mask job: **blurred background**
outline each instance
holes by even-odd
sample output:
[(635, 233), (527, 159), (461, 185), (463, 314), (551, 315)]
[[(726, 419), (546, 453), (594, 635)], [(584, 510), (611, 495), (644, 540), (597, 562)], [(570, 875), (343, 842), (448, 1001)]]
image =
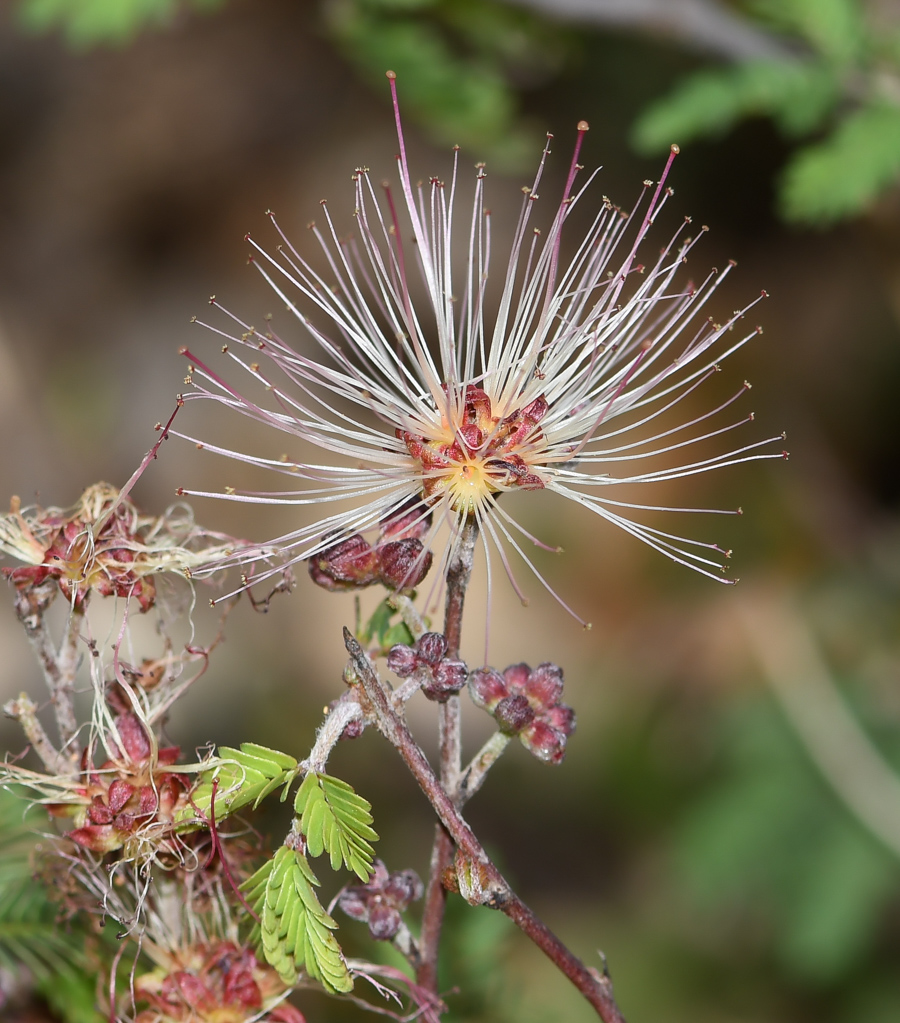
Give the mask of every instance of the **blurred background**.
[[(541, 563), (553, 586), (594, 625), (586, 634), (532, 582), (527, 610), (500, 584), (493, 595), (492, 662), (560, 662), (579, 724), (564, 765), (551, 769), (512, 748), (470, 807), (469, 818), (521, 894), (588, 963), (605, 951), (623, 1012), (636, 1023), (895, 1023), (900, 1017), (900, 491), (900, 3), (888, 0), (164, 0), (4, 0), (0, 5), (0, 494), (68, 506), (90, 482), (127, 480), (171, 410), (185, 370), (178, 346), (213, 352), (216, 340), (189, 322), (212, 294), (249, 322), (258, 322), (276, 303), (247, 262), (246, 232), (269, 242), (268, 207), (306, 255), (314, 254), (306, 226), (326, 196), (342, 231), (352, 227), (352, 170), (365, 163), (378, 179), (393, 174), (396, 145), (384, 69), (397, 70), (414, 175), (447, 174), (450, 144), (463, 145), (463, 168), (486, 159), (497, 240), (510, 226), (548, 130), (556, 135), (546, 195), (561, 187), (577, 120), (590, 121), (582, 163), (603, 167), (599, 189), (627, 208), (644, 178), (658, 177), (670, 142), (681, 144), (659, 246), (685, 213), (712, 229), (690, 259), (696, 276), (732, 257), (740, 264), (715, 301), (721, 317), (768, 289), (772, 297), (753, 311), (766, 332), (724, 367), (723, 395), (750, 379), (758, 437), (787, 431), (791, 460), (738, 467), (656, 493), (661, 502), (744, 508), (743, 518), (705, 521), (695, 531), (734, 549), (735, 588), (696, 577), (580, 511), (535, 499), (520, 511), (531, 530), (570, 553)], [(304, 578), (263, 617), (243, 602), (230, 617), (226, 644), (171, 722), (170, 735), (184, 746), (252, 740), (304, 756), (325, 703), (341, 692), (341, 626), (354, 620), (352, 596), (323, 594)], [(446, 963), (454, 1020), (591, 1020), (590, 1009), (503, 917), (452, 901)], [(387, 865), (426, 873), (432, 829), (426, 806), (387, 744), (371, 733), (338, 748), (331, 767), (371, 800)], [(237, 468), (171, 440), (140, 482), (135, 497), (149, 512), (162, 512), (178, 488), (238, 486)], [(217, 502), (195, 503), (203, 525), (261, 541), (291, 527), (291, 517)], [(37, 672), (10, 607), (0, 618), (2, 700), (37, 684)], [(277, 455), (245, 422), (221, 420), (216, 439)], [(299, 1003), (310, 1021), (348, 1019), (345, 1008), (313, 995)], [(462, 654), (479, 661), (477, 601)], [(346, 949), (372, 951), (349, 921), (340, 932)], [(20, 749), (21, 738), (5, 723), (3, 748)], [(472, 750), (488, 728), (472, 713)], [(427, 710), (413, 720), (423, 737), (433, 729)]]

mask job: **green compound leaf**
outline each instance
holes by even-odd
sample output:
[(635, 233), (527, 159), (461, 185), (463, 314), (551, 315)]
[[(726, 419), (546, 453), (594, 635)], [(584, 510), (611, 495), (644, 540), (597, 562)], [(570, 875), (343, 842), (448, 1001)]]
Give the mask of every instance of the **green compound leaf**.
[[(191, 794), (192, 802), (176, 815), (175, 824), (195, 824), (198, 817), (209, 818), (214, 810), (216, 820), (222, 819), (248, 805), (254, 808), (265, 798), (277, 789), (282, 788), (282, 800), (286, 797), (288, 789), (300, 770), (296, 759), (286, 754), (252, 743), (242, 743), (240, 750), (221, 746), (209, 769), (201, 774), (198, 785)], [(213, 808), (213, 793), (215, 783), (215, 803)]]
[(369, 842), (379, 839), (372, 826), (371, 804), (356, 793), (350, 785), (340, 779), (310, 771), (296, 794), (294, 807), (300, 819), (300, 828), (307, 840), (309, 852), (316, 857), (324, 851), (329, 852), (332, 869), (338, 869), (342, 863), (366, 882), (371, 877), (374, 849)]
[(331, 992), (344, 993), (352, 991), (353, 983), (340, 948), (332, 932), (338, 926), (320, 904), (313, 886), (319, 883), (304, 856), (297, 850), (282, 845), (271, 859), (241, 886), (260, 918), (256, 932), (264, 957), (286, 984), (293, 986), (301, 969)]
[(870, 105), (844, 118), (833, 133), (820, 144), (804, 148), (794, 157), (783, 177), (780, 199), (783, 215), (790, 220), (823, 226), (860, 212), (900, 176), (900, 109), (892, 104), (883, 103)]

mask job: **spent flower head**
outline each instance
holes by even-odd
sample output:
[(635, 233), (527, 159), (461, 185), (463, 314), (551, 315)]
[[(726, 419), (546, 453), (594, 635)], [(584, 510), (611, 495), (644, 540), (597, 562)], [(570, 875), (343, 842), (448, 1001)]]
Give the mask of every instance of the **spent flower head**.
[[(626, 485), (660, 483), (748, 460), (783, 457), (779, 437), (751, 441), (710, 456), (705, 443), (752, 421), (752, 414), (728, 415), (749, 384), (698, 415), (691, 395), (759, 330), (732, 333), (756, 301), (719, 323), (707, 315), (707, 304), (734, 264), (694, 281), (682, 278), (684, 262), (705, 229), (692, 235), (688, 217), (656, 254), (643, 255), (646, 236), (672, 192), (665, 183), (678, 148), (674, 147), (659, 182), (646, 181), (634, 206), (625, 212), (604, 196), (597, 201), (583, 234), (563, 251), (562, 231), (576, 207), (590, 203), (596, 172), (579, 185), (581, 145), (589, 126), (581, 121), (565, 185), (547, 230), (532, 226), (549, 150), (549, 140), (531, 186), (524, 188), (520, 215), (509, 248), (499, 255), (485, 201), (485, 168), (477, 164), (471, 206), (463, 211), (457, 151), (449, 177), (415, 181), (409, 169), (393, 74), (389, 72), (399, 140), (399, 194), (385, 181), (380, 189), (365, 167), (353, 173), (355, 234), (342, 237), (323, 199), (323, 225), (309, 224), (328, 265), (321, 272), (294, 247), (271, 217), (282, 240), (274, 256), (251, 239), (252, 262), (309, 335), (313, 350), (292, 347), (268, 326), (260, 331), (229, 313), (233, 331), (205, 324), (225, 339), (222, 349), (260, 394), (257, 398), (187, 350), (193, 389), (184, 398), (213, 400), (284, 433), (290, 445), (282, 457), (259, 457), (188, 437), (199, 447), (279, 472), (291, 482), (271, 493), (227, 489), (224, 495), (187, 490), (183, 493), (257, 503), (316, 507), (310, 521), (271, 543), (292, 562), (307, 559), (330, 588), (378, 581), (377, 559), (360, 534), (402, 521), (395, 539), (414, 538), (419, 547), (390, 585), (398, 590), (419, 583), (440, 530), (451, 537), (436, 558), (442, 580), (466, 520), (476, 520), (490, 575), (495, 555), (520, 596), (510, 557), (513, 552), (545, 583), (526, 554), (526, 545), (546, 546), (513, 518), (504, 494), (549, 490), (614, 524), (679, 563), (721, 580), (725, 550), (640, 521), (641, 512), (702, 510), (635, 502)], [(230, 560), (244, 564), (265, 559), (266, 548), (246, 548)], [(303, 441), (324, 452), (321, 460), (307, 461)], [(270, 563), (257, 577), (280, 571)]]

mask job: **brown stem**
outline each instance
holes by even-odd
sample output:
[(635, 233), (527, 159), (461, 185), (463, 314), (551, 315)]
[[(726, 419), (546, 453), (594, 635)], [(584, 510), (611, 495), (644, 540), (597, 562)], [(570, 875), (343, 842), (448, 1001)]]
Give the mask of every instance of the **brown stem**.
[(611, 982), (607, 976), (589, 968), (562, 943), (517, 896), (488, 856), (451, 797), (444, 788), (405, 723), (394, 710), (390, 696), (358, 641), (346, 628), (344, 634), (345, 645), (352, 660), (355, 675), (363, 689), (376, 716), (379, 729), (398, 751), (433, 807), (447, 835), (450, 848), (457, 846), (457, 873), (460, 889), (468, 901), (500, 909), (536, 944), (580, 991), (605, 1023), (624, 1023), (624, 1019), (613, 998)]
[(54, 747), (37, 716), (37, 707), (26, 693), (22, 693), (17, 700), (10, 701), (4, 705), (3, 710), (5, 714), (19, 723), (28, 741), (48, 771), (55, 774), (66, 774), (70, 766)]
[(87, 600), (87, 593), (81, 604), (71, 606), (57, 660), (60, 675), (57, 686), (56, 700), (59, 706), (66, 708), (62, 715), (58, 715), (58, 719), (62, 749), (71, 758), (77, 758), (78, 751), (71, 747), (77, 731), (74, 703), (75, 679), (78, 669), (79, 647)]
[[(446, 892), (442, 883), (443, 872), (451, 865), (453, 854), (453, 840), (439, 823), (436, 828), (426, 889), (420, 940), (420, 961), (416, 972), (418, 984), (436, 995), (438, 986), (437, 965), (446, 899)], [(456, 551), (448, 569), (444, 632), (448, 657), (458, 658), (461, 640), (462, 618), (466, 593), (471, 574), (478, 529), (476, 520), (471, 517), (466, 519), (460, 531)], [(459, 790), (461, 771), (461, 725), (459, 696), (453, 695), (439, 706), (439, 738), (441, 765), (441, 784), (445, 793), (455, 800)]]
[(73, 685), (67, 685), (60, 666), (60, 657), (55, 649), (44, 615), (58, 592), (57, 583), (51, 579), (34, 586), (17, 590), (15, 600), (16, 614), (25, 631), (28, 640), (39, 662), (51, 697), (63, 755), (73, 764), (77, 761), (77, 755), (71, 750), (66, 751), (66, 746), (77, 732), (77, 722), (75, 717)]

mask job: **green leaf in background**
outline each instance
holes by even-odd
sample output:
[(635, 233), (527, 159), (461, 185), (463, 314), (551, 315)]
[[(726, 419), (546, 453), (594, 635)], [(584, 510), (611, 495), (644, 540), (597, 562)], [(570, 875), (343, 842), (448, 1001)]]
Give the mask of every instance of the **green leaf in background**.
[(845, 118), (831, 135), (819, 144), (804, 148), (796, 154), (787, 168), (782, 179), (780, 201), (783, 214), (788, 220), (825, 226), (847, 216), (859, 213), (875, 200), (880, 192), (895, 182), (900, 174), (900, 108), (887, 102), (867, 106)]
[(345, 782), (327, 775), (309, 772), (298, 790), (294, 807), (300, 819), (300, 828), (307, 840), (309, 851), (314, 857), (329, 852), (332, 869), (338, 869), (342, 862), (365, 882), (371, 877), (374, 854), (370, 841), (377, 840), (378, 836), (372, 828), (371, 804), (359, 795)]
[(845, 64), (852, 61), (861, 55), (866, 39), (866, 34), (861, 6), (858, 0), (749, 0), (746, 6), (750, 12), (781, 29), (799, 34), (817, 51), (828, 59)]
[[(521, 40), (525, 34), (539, 50), (540, 32), (512, 31), (512, 27), (532, 24), (519, 13), (491, 4), (441, 0), (345, 0), (327, 7), (327, 25), (336, 43), (366, 79), (374, 85), (382, 82), (386, 69), (395, 70), (404, 107), (436, 142), (443, 145), (459, 145), (506, 168), (518, 167), (539, 152), (539, 141), (517, 123), (515, 92), (503, 70), (505, 40)], [(484, 17), (492, 19), (490, 31), (484, 30)], [(554, 34), (547, 29), (545, 36), (551, 40)]]
[(770, 928), (772, 943), (783, 966), (793, 974), (815, 984), (830, 984), (862, 962), (900, 885), (900, 864), (847, 812), (814, 771), (773, 706), (760, 704), (740, 707), (731, 722), (727, 774), (717, 788), (709, 791), (684, 817), (677, 838), (677, 863), (691, 893), (706, 910), (742, 920), (742, 930), (760, 932), (760, 923)]
[(93, 974), (87, 972), (83, 933), (59, 927), (58, 908), (49, 902), (42, 884), (34, 879), (31, 854), (35, 841), (34, 827), (47, 819), (40, 811), (24, 812), (29, 803), (4, 788), (0, 793), (0, 966), (15, 976), (21, 976), (24, 969), (30, 973), (34, 989), (43, 995), (65, 1023), (102, 1023), (102, 1016), (94, 1009), (95, 995)]
[[(176, 15), (180, 8), (187, 6), (182, 0), (20, 0), (18, 11), (19, 21), (26, 29), (38, 33), (60, 29), (70, 45), (76, 48), (84, 48), (99, 44), (123, 45), (131, 42), (142, 29), (162, 25)], [(191, 0), (190, 6), (197, 9), (211, 9), (219, 6), (224, 0)]]
[(746, 116), (773, 116), (785, 135), (805, 134), (820, 125), (840, 97), (840, 82), (828, 68), (809, 62), (788, 63), (769, 61), (758, 61), (721, 69), (700, 72), (689, 77), (668, 95), (650, 106), (636, 122), (632, 131), (632, 142), (641, 152), (665, 151), (673, 142), (682, 145), (694, 138), (723, 134)]
[(309, 976), (320, 981), (329, 991), (343, 993), (350, 991), (354, 986), (339, 946), (332, 932), (338, 924), (328, 915), (319, 902), (313, 887), (319, 883), (304, 856), (299, 851), (282, 845), (272, 858), (241, 886), (260, 917), (258, 932), (265, 959), (288, 986), (296, 983), (298, 972), (304, 968)]

